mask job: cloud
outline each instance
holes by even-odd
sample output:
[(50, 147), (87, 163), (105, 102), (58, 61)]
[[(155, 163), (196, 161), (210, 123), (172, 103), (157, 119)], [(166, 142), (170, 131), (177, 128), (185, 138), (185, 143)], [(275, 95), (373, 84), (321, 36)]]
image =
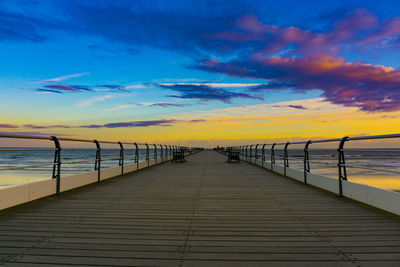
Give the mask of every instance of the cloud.
[(87, 75), (89, 75), (89, 73), (85, 72), (86, 73), (81, 73), (66, 75), (53, 78), (49, 79), (42, 80), (41, 82), (57, 82), (62, 81), (68, 79), (79, 77)]
[(45, 89), (40, 88), (35, 90), (42, 93), (53, 94), (51, 93), (59, 94), (63, 94), (63, 92), (57, 90)]
[(229, 91), (225, 89), (212, 87), (205, 85), (182, 84), (164, 85), (160, 84), (160, 88), (169, 89), (177, 92), (181, 95), (169, 95), (169, 97), (179, 98), (184, 99), (199, 99), (203, 101), (218, 100), (226, 103), (230, 103), (233, 98), (242, 98), (263, 100), (262, 97), (257, 96), (253, 96), (246, 93), (240, 93)]
[(38, 32), (42, 28), (48, 25), (45, 21), (33, 18), (23, 14), (1, 10), (0, 8), (0, 41), (23, 41), (42, 42), (46, 40), (46, 37)]
[[(146, 1), (99, 1), (91, 2), (70, 0), (51, 5), (60, 16), (51, 20), (46, 17), (41, 19), (27, 16), (21, 13), (0, 11), (0, 40), (18, 40), (42, 42), (47, 39), (48, 29), (66, 32), (80, 36), (97, 36), (134, 50), (149, 47), (177, 51), (189, 56), (196, 62), (192, 68), (243, 78), (263, 79), (268, 81), (265, 85), (253, 84), (252, 93), (260, 92), (264, 90), (289, 89), (299, 91), (322, 90), (322, 96), (332, 103), (353, 107), (369, 112), (393, 111), (400, 109), (398, 71), (377, 65), (371, 65), (355, 61), (347, 62), (337, 55), (350, 54), (357, 58), (362, 50), (364, 56), (380, 55), (379, 51), (396, 54), (400, 47), (400, 17), (381, 19), (365, 9), (340, 10), (347, 13), (330, 21), (327, 27), (319, 28), (318, 20), (315, 27), (303, 28), (298, 25), (280, 25), (265, 17), (259, 7), (246, 1), (231, 1), (200, 5), (195, 1), (186, 1), (175, 3), (149, 5)], [(173, 90), (178, 93), (168, 96), (183, 99), (199, 99), (203, 101), (216, 100), (229, 103), (235, 98), (250, 99), (262, 99), (247, 92), (236, 92), (223, 89), (231, 87), (242, 88), (241, 84), (234, 85), (211, 83), (194, 83), (188, 84), (159, 84), (161, 88)], [(155, 86), (145, 84), (122, 86), (115, 85), (86, 86), (57, 84), (54, 78), (48, 80), (54, 83), (35, 89), (39, 92), (61, 94), (68, 93), (129, 90), (150, 88)], [(113, 21), (110, 17), (119, 19)]]
[(79, 126), (77, 127), (84, 128), (117, 128), (136, 127), (140, 127), (161, 126), (171, 126), (175, 124), (184, 123), (196, 123), (205, 121), (203, 119), (186, 121), (182, 120), (172, 119), (162, 119), (160, 120), (154, 120), (138, 121), (134, 121), (120, 122), (101, 124), (96, 124)]
[(139, 127), (162, 126), (172, 126), (176, 124), (193, 123), (197, 123), (206, 121), (203, 119), (183, 120), (173, 119), (162, 119), (158, 120), (146, 120), (134, 121), (116, 122), (101, 124), (76, 125), (64, 125), (60, 124), (50, 125), (42, 125), (26, 124), (22, 127), (33, 129), (39, 129), (62, 128), (118, 128)]
[(111, 98), (122, 97), (128, 95), (125, 93), (120, 94), (118, 93), (112, 93), (108, 94), (91, 98), (86, 100), (84, 100), (76, 104), (76, 106), (81, 107), (87, 107), (92, 105), (97, 102), (101, 102)]
[(165, 120), (167, 119), (161, 119), (163, 120), (159, 120), (139, 121), (135, 121), (121, 122), (102, 124), (97, 124), (78, 126), (81, 128), (116, 128), (135, 127), (139, 127), (160, 126), (171, 126), (171, 125), (176, 123), (178, 121), (174, 119)]
[(168, 107), (186, 107), (191, 105), (189, 104), (183, 104), (167, 103), (154, 103), (149, 106), (152, 106)]
[(64, 125), (56, 124), (58, 125), (50, 125), (46, 126), (30, 124), (26, 124), (22, 126), (26, 128), (37, 129), (41, 129), (58, 128), (72, 128), (72, 126)]
[(361, 110), (370, 112), (387, 111), (394, 111), (400, 109), (400, 71), (390, 68), (378, 65), (371, 65), (358, 62), (352, 63), (345, 62), (343, 58), (336, 57), (326, 54), (319, 54), (312, 57), (306, 58), (298, 58), (294, 57), (288, 58), (274, 56), (263, 60), (241, 61), (234, 61), (225, 63), (216, 61), (206, 61), (201, 63), (197, 68), (213, 72), (222, 73), (235, 77), (265, 79), (273, 82), (269, 85), (264, 85), (252, 88), (253, 91), (259, 91), (263, 89), (291, 89), (299, 91), (314, 90), (322, 90), (322, 95), (329, 101), (333, 103), (351, 107), (357, 107)]
[(119, 110), (126, 109), (134, 107), (140, 106), (157, 107), (155, 106), (164, 107), (187, 107), (192, 105), (190, 104), (183, 104), (169, 103), (162, 102), (158, 103), (133, 103), (121, 105), (112, 108), (106, 109), (110, 111), (115, 110)]
[(0, 122), (0, 128), (19, 128), (19, 126), (11, 124), (1, 124)]
[(66, 134), (48, 133), (44, 133), (32, 131), (14, 132), (12, 132), (0, 131), (0, 134), (7, 135), (17, 135), (15, 136), (22, 135), (39, 136), (44, 136), (48, 137), (53, 136), (71, 136)]
[(45, 85), (44, 84), (42, 88), (37, 88), (36, 91), (46, 93), (54, 93), (59, 94), (70, 93), (91, 92), (115, 92), (128, 91), (128, 90), (125, 86), (121, 85), (97, 85), (93, 86), (87, 85), (78, 85), (56, 84), (51, 84), (49, 85)]
[(215, 88), (244, 88), (258, 86), (261, 84), (259, 83), (211, 83), (207, 82), (201, 83), (195, 83), (181, 82), (177, 82), (175, 83), (160, 83), (159, 85), (165, 86), (184, 85), (191, 86), (189, 85), (196, 86), (205, 86)]
[(274, 105), (271, 107), (279, 107), (277, 108), (287, 107), (295, 109), (303, 110), (307, 109), (307, 108), (301, 105)]

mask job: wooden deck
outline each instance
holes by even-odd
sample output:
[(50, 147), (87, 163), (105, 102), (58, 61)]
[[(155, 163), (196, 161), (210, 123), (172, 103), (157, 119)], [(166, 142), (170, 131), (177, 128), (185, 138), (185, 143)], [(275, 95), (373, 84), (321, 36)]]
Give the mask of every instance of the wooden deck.
[(246, 163), (238, 164), (227, 164), (224, 156), (212, 151), (204, 151), (187, 158), (187, 163), (166, 163), (120, 177), (26, 204), (0, 212), (0, 266), (46, 266), (50, 265), (109, 266), (332, 266), (400, 266), (400, 222), (399, 218), (269, 172), (263, 169)]

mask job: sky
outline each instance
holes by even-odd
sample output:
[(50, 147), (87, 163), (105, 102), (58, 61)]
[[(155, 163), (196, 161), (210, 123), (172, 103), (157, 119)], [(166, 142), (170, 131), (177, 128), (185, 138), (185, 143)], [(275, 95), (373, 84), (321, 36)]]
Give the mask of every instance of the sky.
[(0, 133), (14, 133), (34, 135), (53, 135), (103, 140), (150, 142), (204, 146), (268, 142), (283, 140), (302, 140), (349, 136), (398, 133), (400, 122), (400, 1), (284, 1), (240, 0), (218, 1), (118, 1), (0, 0)]

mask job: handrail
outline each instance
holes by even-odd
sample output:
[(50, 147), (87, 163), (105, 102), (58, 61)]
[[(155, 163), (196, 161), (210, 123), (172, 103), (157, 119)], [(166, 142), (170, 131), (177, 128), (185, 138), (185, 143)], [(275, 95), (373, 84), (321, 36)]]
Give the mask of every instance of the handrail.
[[(94, 169), (98, 174), (97, 182), (100, 182), (101, 172), (102, 169), (101, 162), (105, 161), (118, 160), (118, 164), (121, 168), (121, 174), (125, 173), (124, 172), (125, 159), (132, 158), (137, 165), (137, 169), (139, 169), (140, 156), (145, 154), (145, 161), (147, 161), (147, 166), (150, 166), (150, 150), (149, 146), (153, 146), (152, 151), (156, 164), (160, 158), (163, 163), (164, 158), (168, 159), (167, 155), (172, 156), (172, 149), (185, 149), (185, 147), (179, 146), (159, 144), (160, 148), (160, 153), (157, 153), (157, 144), (152, 144), (135, 142), (119, 141), (97, 140), (50, 136), (18, 135), (20, 134), (0, 134), (0, 138), (9, 138), (33, 140), (41, 140), (52, 141), (54, 148), (22, 148), (24, 147), (18, 148), (13, 147), (7, 148), (1, 148), (0, 152), (38, 151), (54, 151), (54, 161), (51, 163), (47, 163), (31, 165), (15, 166), (9, 166), (5, 168), (0, 168), (0, 171), (24, 169), (46, 166), (53, 166), (52, 177), (53, 179), (57, 179), (57, 185), (56, 194), (60, 193), (61, 166), (65, 164), (73, 164), (94, 162)], [(86, 150), (91, 150), (96, 151), (95, 159), (79, 160), (65, 161), (61, 161), (61, 150), (77, 151)], [(83, 142), (95, 144), (96, 148), (62, 148), (60, 143), (61, 141), (68, 142)], [(106, 150), (119, 151), (119, 157), (114, 157), (102, 158), (102, 151)], [(114, 144), (119, 146), (115, 148), (103, 148), (101, 144)], [(135, 154), (132, 156), (126, 155), (125, 151), (135, 150)], [(130, 145), (134, 147), (131, 148), (127, 147)]]
[[(262, 161), (261, 165), (264, 166), (265, 156), (265, 146), (271, 146), (270, 151), (270, 158), (271, 168), (272, 172), (277, 159), (279, 160), (283, 159), (283, 172), (286, 177), (286, 169), (289, 168), (289, 160), (288, 145), (297, 145), (302, 144), (304, 145), (303, 154), (304, 183), (307, 183), (307, 173), (311, 172), (310, 163), (322, 163), (329, 165), (336, 166), (338, 171), (339, 195), (343, 197), (342, 184), (343, 180), (347, 181), (347, 167), (359, 168), (362, 169), (379, 171), (400, 174), (400, 172), (364, 166), (349, 164), (346, 163), (344, 147), (346, 143), (353, 141), (384, 139), (395, 138), (400, 138), (400, 134), (389, 134), (385, 135), (381, 135), (361, 136), (336, 138), (313, 140), (291, 142), (269, 143), (264, 143), (262, 149)], [(336, 164), (328, 162), (322, 162), (311, 160), (310, 159), (309, 149), (311, 144), (326, 143), (330, 142), (339, 142), (337, 150), (338, 154)], [(239, 146), (227, 147), (227, 149), (232, 149), (240, 151), (245, 158), (249, 157), (248, 147), (250, 146), (250, 163), (251, 161), (253, 145), (241, 145)], [(284, 146), (282, 149), (284, 153), (283, 156), (275, 155), (276, 146)], [(400, 152), (400, 149), (392, 149), (388, 150), (372, 150), (377, 151), (388, 152), (386, 151)], [(257, 153), (257, 147), (261, 144), (256, 144), (256, 155)], [(369, 149), (364, 151), (373, 151)], [(254, 162), (257, 163), (257, 157)], [(353, 151), (354, 149), (349, 150)]]

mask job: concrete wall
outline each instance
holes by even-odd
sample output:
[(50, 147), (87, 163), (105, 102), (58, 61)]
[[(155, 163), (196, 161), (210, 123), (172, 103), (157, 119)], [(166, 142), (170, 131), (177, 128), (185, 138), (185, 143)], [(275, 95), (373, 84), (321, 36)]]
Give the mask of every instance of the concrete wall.
[(400, 215), (400, 193), (370, 186), (362, 184), (347, 181), (343, 181), (343, 195), (350, 198), (384, 210), (391, 212), (395, 214)]
[(302, 182), (304, 181), (304, 172), (300, 170), (292, 168), (286, 168), (286, 176), (290, 177), (291, 178), (295, 179)]
[(14, 206), (40, 198), (51, 195), (56, 193), (56, 182), (55, 178), (50, 180), (46, 180), (17, 186), (3, 189), (0, 192), (0, 210), (3, 209)]
[[(395, 214), (400, 215), (400, 197), (400, 193), (393, 191), (386, 190), (362, 184), (346, 181), (342, 181), (343, 196), (350, 198), (369, 205)], [(314, 186), (334, 193), (339, 194), (339, 183), (338, 179), (320, 175), (308, 172), (307, 175), (307, 183)], [(304, 171), (302, 170), (290, 168), (286, 168), (286, 176), (299, 181), (304, 182)], [(284, 165), (273, 164), (272, 167), (273, 172), (275, 172), (284, 175)], [(241, 155), (241, 160), (260, 166), (262, 165), (261, 160), (257, 160), (254, 164), (254, 159), (252, 160)], [(270, 162), (264, 162), (263, 168), (271, 170), (271, 166)]]
[[(0, 190), (0, 210), (38, 199), (44, 197), (56, 194), (56, 178), (22, 185), (21, 185)], [(60, 178), (60, 191), (63, 192), (86, 185), (97, 182), (98, 180), (98, 171), (91, 171), (93, 172), (84, 173)], [(101, 169), (100, 176), (100, 180), (104, 180), (122, 175), (122, 167), (120, 166), (105, 169)], [(137, 163), (124, 165), (124, 174), (136, 171), (138, 166)], [(150, 166), (172, 160), (172, 156), (164, 157), (165, 160), (157, 159), (157, 163), (155, 159), (150, 160), (149, 165)], [(139, 170), (148, 167), (148, 162), (139, 162)], [(197, 151), (191, 154), (199, 152)]]

